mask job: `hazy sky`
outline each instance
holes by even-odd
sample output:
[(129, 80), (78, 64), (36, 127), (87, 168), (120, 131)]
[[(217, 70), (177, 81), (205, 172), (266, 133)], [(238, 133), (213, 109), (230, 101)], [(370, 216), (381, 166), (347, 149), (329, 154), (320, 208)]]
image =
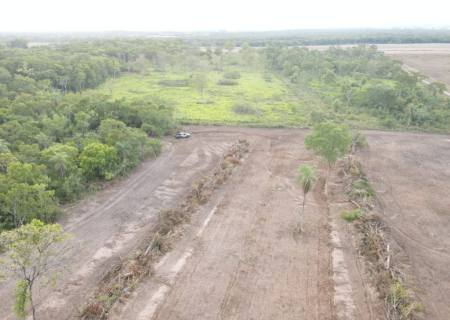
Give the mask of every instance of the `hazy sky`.
[(113, 30), (136, 31), (184, 31), (225, 30), (231, 31), (248, 30), (269, 30), (315, 28), (343, 28), (366, 27), (376, 28), (389, 27), (450, 27), (450, 0), (307, 0), (144, 0), (0, 0), (0, 31), (104, 31)]

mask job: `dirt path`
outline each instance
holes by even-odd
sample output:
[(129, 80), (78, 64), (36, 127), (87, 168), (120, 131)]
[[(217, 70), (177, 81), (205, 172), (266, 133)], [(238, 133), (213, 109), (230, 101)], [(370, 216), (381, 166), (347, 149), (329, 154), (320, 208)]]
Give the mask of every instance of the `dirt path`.
[(404, 266), (411, 286), (416, 290), (425, 307), (424, 319), (444, 320), (449, 319), (450, 309), (450, 211), (450, 136), (410, 134), (406, 133), (385, 133), (367, 132), (370, 150), (362, 156), (363, 166), (376, 190), (377, 194), (384, 209), (384, 218), (391, 229), (395, 239), (401, 246), (407, 255), (411, 265)]

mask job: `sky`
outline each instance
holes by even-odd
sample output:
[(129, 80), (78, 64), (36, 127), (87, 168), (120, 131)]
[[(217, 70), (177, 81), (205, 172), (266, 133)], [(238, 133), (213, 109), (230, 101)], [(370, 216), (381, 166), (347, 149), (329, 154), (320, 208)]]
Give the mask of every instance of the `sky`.
[(118, 31), (215, 31), (219, 30), (234, 31), (253, 31), (299, 29), (362, 28), (403, 28), (416, 27), (431, 28), (450, 27), (450, 0), (329, 0), (155, 0), (0, 0), (0, 32), (57, 32)]

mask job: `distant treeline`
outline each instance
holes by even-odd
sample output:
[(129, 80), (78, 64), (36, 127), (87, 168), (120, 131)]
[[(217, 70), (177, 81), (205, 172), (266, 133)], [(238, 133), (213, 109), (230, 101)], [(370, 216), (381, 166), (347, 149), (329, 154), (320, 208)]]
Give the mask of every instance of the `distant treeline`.
[(445, 29), (334, 29), (266, 31), (256, 32), (228, 32), (224, 31), (210, 32), (192, 32), (188, 33), (178, 32), (99, 32), (36, 34), (30, 33), (0, 33), (0, 45), (7, 46), (45, 45), (77, 41), (112, 40), (128, 41), (133, 40), (156, 40), (160, 41), (177, 39), (201, 46), (224, 46), (230, 42), (239, 47), (246, 43), (254, 47), (260, 47), (275, 44), (288, 46), (321, 45), (364, 44), (417, 43), (450, 43), (450, 29)]
[(450, 29), (435, 30), (427, 29), (392, 29), (382, 30), (378, 29), (360, 30), (299, 30), (256, 32), (238, 32), (234, 33), (224, 32), (220, 32), (204, 34), (194, 34), (185, 37), (204, 45), (224, 46), (231, 41), (236, 47), (246, 43), (254, 47), (261, 47), (273, 44), (288, 46), (321, 45), (363, 44), (415, 43), (450, 43)]

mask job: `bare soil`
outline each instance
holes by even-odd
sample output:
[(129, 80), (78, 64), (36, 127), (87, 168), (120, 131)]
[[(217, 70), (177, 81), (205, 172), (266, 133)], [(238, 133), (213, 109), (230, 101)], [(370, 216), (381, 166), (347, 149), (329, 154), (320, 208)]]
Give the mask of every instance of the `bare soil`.
[(409, 67), (413, 70), (421, 73), (427, 76), (433, 81), (438, 81), (446, 84), (449, 89), (450, 87), (450, 49), (449, 52), (445, 54), (398, 54), (392, 57), (396, 60), (400, 61)]
[(304, 223), (305, 232), (299, 235), (296, 231), (301, 198), (301, 192), (296, 179), (296, 169), (300, 162), (312, 162), (313, 158), (305, 150), (302, 143), (305, 132), (283, 130), (247, 130), (242, 133), (232, 131), (203, 133), (202, 136), (228, 135), (244, 136), (250, 143), (250, 153), (229, 182), (216, 196), (202, 214), (204, 222), (186, 234), (186, 239), (156, 268), (154, 277), (140, 285), (133, 296), (111, 317), (115, 319), (321, 319), (335, 319), (333, 303), (333, 286), (330, 266), (331, 250), (329, 243), (329, 229), (326, 202), (320, 197), (320, 190), (316, 190), (310, 198)]
[[(159, 158), (145, 162), (130, 176), (68, 209), (62, 223), (65, 229), (73, 233), (71, 248), (65, 254), (64, 263), (67, 267), (60, 276), (56, 288), (42, 288), (37, 295), (39, 319), (76, 319), (81, 307), (92, 294), (103, 275), (118, 258), (127, 256), (148, 233), (160, 209), (174, 208), (198, 178), (211, 172), (232, 143), (242, 138), (250, 142), (250, 152), (225, 184), (215, 191), (207, 203), (202, 205), (183, 229), (181, 238), (154, 268), (152, 276), (145, 278), (134, 290), (114, 306), (108, 319), (259, 319), (349, 319), (366, 320), (383, 319), (382, 309), (359, 257), (351, 228), (340, 217), (341, 211), (349, 206), (338, 185), (331, 184), (329, 198), (322, 196), (322, 179), (308, 197), (302, 233), (297, 231), (302, 193), (296, 178), (298, 165), (306, 163), (321, 165), (303, 145), (306, 130), (234, 128), (218, 127), (191, 127), (192, 138), (180, 141), (167, 138), (165, 150)], [(450, 136), (376, 132), (367, 132), (370, 149), (361, 155), (363, 165), (379, 194), (384, 209), (384, 217), (409, 259), (404, 269), (426, 308), (426, 319), (447, 319), (449, 314), (450, 276), (448, 267), (450, 260), (450, 217), (448, 213), (450, 188)], [(14, 319), (11, 309), (12, 281), (0, 286), (0, 319)]]
[(450, 308), (450, 228), (450, 136), (421, 134), (399, 133), (366, 132), (370, 148), (361, 157), (362, 164), (377, 194), (382, 210), (382, 215), (390, 230), (392, 237), (401, 247), (406, 258), (402, 270), (406, 276), (408, 286), (415, 290), (425, 308), (423, 319), (431, 319), (442, 320), (449, 318)]

